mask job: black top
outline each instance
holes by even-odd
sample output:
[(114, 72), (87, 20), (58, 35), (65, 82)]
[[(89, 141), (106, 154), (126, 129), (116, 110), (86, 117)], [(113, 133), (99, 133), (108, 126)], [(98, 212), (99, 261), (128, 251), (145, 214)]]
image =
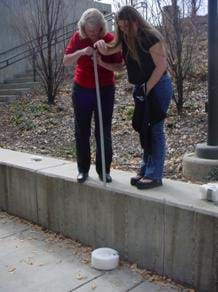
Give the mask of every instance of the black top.
[(150, 77), (155, 67), (152, 57), (149, 51), (149, 50), (152, 46), (160, 41), (156, 36), (150, 35), (149, 37), (141, 36), (140, 43), (141, 45), (137, 44), (137, 49), (140, 62), (140, 66), (138, 63), (135, 59), (133, 59), (128, 51), (128, 48), (124, 40), (122, 43), (122, 47), (124, 59), (127, 67), (128, 79), (130, 83), (135, 84), (139, 84), (146, 83)]

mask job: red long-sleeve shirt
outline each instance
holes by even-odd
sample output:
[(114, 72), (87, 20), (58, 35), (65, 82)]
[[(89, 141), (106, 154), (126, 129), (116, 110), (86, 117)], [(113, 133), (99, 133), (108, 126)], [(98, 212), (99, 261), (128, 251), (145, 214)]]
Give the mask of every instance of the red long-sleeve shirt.
[[(95, 84), (94, 69), (92, 57), (84, 55), (80, 57), (75, 68), (74, 81), (78, 84), (83, 87), (90, 88), (95, 88)], [(93, 47), (93, 44), (89, 38), (82, 39), (77, 31), (75, 32), (65, 50), (65, 54), (71, 54), (78, 50), (88, 47), (88, 46)], [(113, 72), (102, 67), (98, 65), (98, 69), (99, 83), (101, 87), (114, 84), (114, 74)], [(110, 63), (122, 63), (122, 53), (117, 53), (112, 55), (106, 56), (102, 56), (102, 61)], [(106, 43), (113, 41), (113, 36), (111, 33), (107, 33), (102, 39), (104, 39)]]

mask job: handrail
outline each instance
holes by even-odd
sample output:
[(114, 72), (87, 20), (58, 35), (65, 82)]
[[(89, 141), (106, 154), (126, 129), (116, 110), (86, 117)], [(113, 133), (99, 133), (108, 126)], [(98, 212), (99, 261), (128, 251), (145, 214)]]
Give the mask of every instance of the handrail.
[[(8, 67), (8, 66), (20, 61), (31, 56), (32, 54), (32, 49), (30, 48), (26, 49), (26, 47), (24, 50), (12, 56), (1, 61), (0, 62), (0, 70), (5, 68)], [(72, 29), (65, 32), (61, 34), (62, 35), (57, 36), (52, 40), (54, 40), (54, 44), (53, 45), (56, 43), (60, 43), (61, 41), (69, 39), (71, 35), (71, 34), (76, 30)], [(47, 42), (46, 40), (42, 42), (41, 46), (45, 49), (44, 45), (48, 43)], [(29, 41), (27, 45), (31, 44), (34, 40), (30, 42)], [(23, 55), (23, 58), (19, 58), (19, 57)], [(36, 53), (37, 52), (40, 50), (36, 49)], [(61, 40), (60, 41), (56, 41), (59, 40), (59, 39), (61, 38)], [(26, 56), (24, 55), (27, 54)], [(16, 59), (17, 58), (19, 59)]]
[[(7, 54), (9, 52), (14, 51), (20, 48), (25, 47), (30, 43), (31, 43), (36, 40), (36, 39), (37, 38), (33, 39), (22, 44), (9, 49), (5, 51), (0, 53), (0, 56)], [(78, 22), (73, 22), (71, 23), (66, 25), (62, 27), (57, 29), (55, 32), (57, 32), (61, 30), (63, 30), (71, 26), (76, 24)], [(42, 38), (46, 36), (47, 35), (43, 35), (39, 38)]]

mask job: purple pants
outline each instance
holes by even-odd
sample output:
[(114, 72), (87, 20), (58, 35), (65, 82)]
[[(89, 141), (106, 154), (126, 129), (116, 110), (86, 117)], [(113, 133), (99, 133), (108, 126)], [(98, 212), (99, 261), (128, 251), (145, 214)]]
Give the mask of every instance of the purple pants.
[[(91, 121), (94, 112), (95, 129), (96, 149), (96, 170), (98, 174), (102, 174), (101, 148), (100, 141), (99, 123), (98, 114), (97, 104), (96, 89), (84, 88), (75, 83), (73, 87), (73, 92), (72, 97), (74, 109), (75, 121), (75, 133), (76, 145), (77, 159), (78, 171), (87, 173), (89, 172), (91, 160), (90, 149)], [(101, 87), (100, 89), (102, 112), (103, 123), (104, 139), (105, 155), (106, 173), (110, 173), (110, 167), (112, 160), (112, 145), (111, 130), (114, 101), (115, 87), (112, 85), (110, 86)]]

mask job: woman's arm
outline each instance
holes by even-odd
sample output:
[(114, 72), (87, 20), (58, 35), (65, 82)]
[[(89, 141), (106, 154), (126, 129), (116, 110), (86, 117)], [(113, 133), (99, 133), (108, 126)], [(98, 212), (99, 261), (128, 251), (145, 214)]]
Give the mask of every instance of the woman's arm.
[(98, 65), (99, 65), (104, 68), (111, 71), (121, 71), (123, 68), (124, 63), (123, 62), (117, 63), (110, 63), (102, 61), (102, 59), (100, 55), (97, 56), (97, 61)]
[(97, 41), (94, 45), (94, 47), (98, 49), (99, 52), (103, 55), (110, 55), (120, 52), (122, 49), (121, 45), (119, 45), (116, 47), (115, 48), (111, 47), (110, 46), (110, 45), (103, 40), (101, 40)]
[(93, 48), (91, 47), (86, 47), (86, 48), (79, 50), (78, 50), (71, 54), (64, 55), (64, 57), (63, 62), (64, 66), (69, 66), (75, 64), (81, 56), (87, 55), (90, 56), (93, 54)]
[(163, 74), (167, 69), (167, 58), (164, 46), (163, 45), (161, 42), (158, 42), (149, 49), (149, 51), (152, 57), (154, 64), (155, 64), (155, 68), (151, 76), (147, 82), (146, 87), (146, 93), (148, 94), (153, 87), (158, 83)]

